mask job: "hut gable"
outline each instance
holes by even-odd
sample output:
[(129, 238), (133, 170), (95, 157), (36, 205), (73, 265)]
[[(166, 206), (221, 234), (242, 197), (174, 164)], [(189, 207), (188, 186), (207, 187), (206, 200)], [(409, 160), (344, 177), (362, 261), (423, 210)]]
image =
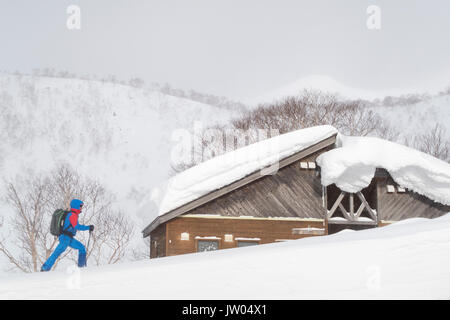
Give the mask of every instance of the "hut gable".
[(244, 216), (248, 217), (269, 218), (279, 217), (286, 218), (323, 219), (323, 210), (322, 187), (320, 182), (319, 171), (314, 168), (305, 167), (301, 164), (315, 163), (315, 158), (322, 153), (333, 147), (329, 146), (314, 153), (309, 156), (296, 161), (278, 170), (276, 174), (271, 175), (267, 175), (240, 187), (218, 198), (208, 202), (190, 211), (189, 215), (208, 215), (212, 213), (222, 216), (229, 217), (240, 217)]

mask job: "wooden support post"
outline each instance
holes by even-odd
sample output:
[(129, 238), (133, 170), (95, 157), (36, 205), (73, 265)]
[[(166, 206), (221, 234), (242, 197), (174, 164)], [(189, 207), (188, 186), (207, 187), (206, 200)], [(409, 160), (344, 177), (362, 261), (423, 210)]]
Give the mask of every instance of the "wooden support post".
[(351, 193), (349, 195), (349, 200), (350, 214), (353, 218), (354, 216), (354, 195), (355, 194)]
[(373, 210), (370, 206), (361, 192), (358, 192), (357, 194), (360, 199), (369, 213), (372, 218), (376, 223), (377, 219), (376, 215)]
[(355, 217), (356, 215), (356, 219), (358, 219), (363, 211), (365, 207), (363, 203), (361, 203), (361, 204), (357, 211)]
[(327, 187), (325, 186), (323, 186), (322, 189), (323, 202), (324, 210), (324, 225), (325, 223), (325, 222), (328, 218), (328, 214), (327, 216), (328, 210), (327, 192)]
[(334, 213), (339, 206), (341, 202), (345, 195), (345, 192), (341, 192), (333, 206), (328, 213), (327, 218), (329, 219)]
[(347, 212), (342, 204), (343, 203), (339, 203), (339, 207), (341, 211), (346, 218), (346, 219), (350, 221), (354, 221), (353, 216), (352, 216)]

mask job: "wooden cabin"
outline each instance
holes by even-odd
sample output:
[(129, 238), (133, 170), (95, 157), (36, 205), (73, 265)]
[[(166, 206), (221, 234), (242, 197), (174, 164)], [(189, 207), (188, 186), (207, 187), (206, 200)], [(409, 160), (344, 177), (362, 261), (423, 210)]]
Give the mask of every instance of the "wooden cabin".
[(208, 193), (173, 210), (159, 216), (143, 230), (143, 237), (150, 237), (150, 258), (162, 257), (188, 253), (233, 248), (293, 240), (307, 237), (327, 235), (346, 229), (358, 230), (382, 226), (404, 219), (414, 217), (434, 218), (449, 212), (450, 208), (398, 186), (384, 169), (377, 169), (375, 176), (368, 187), (354, 194), (343, 192), (334, 185), (323, 187), (321, 183), (320, 169), (316, 164), (316, 158), (321, 154), (335, 148), (336, 134), (280, 160), (278, 170), (275, 174), (262, 176), (259, 171), (250, 174), (221, 188)]

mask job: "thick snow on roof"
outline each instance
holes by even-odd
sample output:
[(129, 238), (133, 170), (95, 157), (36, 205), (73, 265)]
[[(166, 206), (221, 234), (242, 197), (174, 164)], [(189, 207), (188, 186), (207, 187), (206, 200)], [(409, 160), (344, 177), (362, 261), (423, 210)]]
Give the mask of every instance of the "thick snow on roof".
[(256, 171), (276, 163), (280, 160), (304, 149), (336, 134), (337, 130), (331, 126), (318, 126), (291, 132), (262, 141), (250, 145), (224, 154), (211, 159), (180, 173), (169, 180), (168, 187), (159, 209), (159, 216), (181, 206), (202, 196), (236, 181)]
[(342, 146), (318, 156), (317, 163), (321, 168), (321, 174), (322, 184), (326, 186), (334, 184), (342, 190), (348, 192), (356, 192), (368, 186), (374, 176), (376, 168), (383, 168), (388, 171), (396, 183), (405, 188), (410, 189), (435, 201), (450, 206), (450, 164), (414, 149), (382, 139), (370, 137), (351, 137), (338, 135), (338, 143)]

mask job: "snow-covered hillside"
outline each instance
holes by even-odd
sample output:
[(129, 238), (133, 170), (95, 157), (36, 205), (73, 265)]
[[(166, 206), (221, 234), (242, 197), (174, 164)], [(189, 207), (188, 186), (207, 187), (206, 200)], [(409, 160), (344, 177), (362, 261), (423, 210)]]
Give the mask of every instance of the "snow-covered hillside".
[[(171, 141), (173, 131), (177, 129), (192, 130), (196, 121), (200, 121), (203, 127), (227, 121), (234, 111), (164, 94), (160, 92), (100, 81), (1, 74), (0, 82), (0, 177), (11, 178), (17, 174), (42, 173), (52, 170), (57, 163), (66, 163), (79, 173), (96, 179), (117, 196), (116, 205), (129, 214), (135, 214), (139, 208), (145, 208), (152, 188), (168, 178), (171, 164), (171, 150), (175, 142)], [(143, 209), (141, 218), (144, 224), (153, 218)]]
[(450, 142), (450, 130), (449, 126), (450, 122), (450, 94), (438, 95), (431, 96), (423, 101), (404, 105), (382, 106), (372, 106), (370, 108), (384, 119), (394, 128), (400, 133), (399, 139), (402, 141), (408, 141), (409, 138), (417, 134), (424, 134), (433, 129), (436, 124), (439, 124), (442, 128), (446, 129), (446, 137)]
[(270, 103), (281, 99), (288, 96), (296, 96), (304, 90), (319, 90), (321, 91), (339, 95), (348, 99), (364, 99), (371, 100), (377, 98), (382, 98), (388, 94), (388, 92), (374, 92), (367, 90), (354, 88), (349, 86), (344, 85), (331, 77), (322, 75), (313, 75), (301, 78), (294, 82), (268, 92), (260, 96), (247, 99), (246, 102), (250, 105), (255, 105), (259, 103)]
[(327, 75), (311, 75), (299, 79), (283, 86), (270, 91), (262, 95), (245, 99), (244, 102), (250, 105), (255, 105), (259, 103), (270, 103), (288, 96), (296, 96), (304, 90), (317, 90), (337, 95), (342, 98), (347, 99), (358, 99), (369, 100), (382, 99), (388, 96), (398, 96), (421, 92), (426, 92), (432, 95), (435, 95), (445, 88), (445, 86), (449, 86), (450, 83), (446, 83), (441, 87), (431, 84), (424, 83), (419, 86), (404, 88), (392, 88), (384, 90), (370, 90), (351, 86), (344, 84), (337, 80)]
[[(305, 90), (316, 90), (325, 93), (337, 95), (340, 99), (361, 100), (367, 101), (368, 108), (377, 114), (399, 133), (399, 142), (404, 142), (409, 140), (413, 135), (427, 133), (438, 124), (443, 128), (447, 128), (450, 121), (450, 82), (441, 86), (441, 87), (424, 84), (420, 87), (414, 88), (395, 89), (375, 91), (347, 86), (336, 80), (328, 76), (313, 75), (298, 80), (292, 83), (269, 92), (261, 96), (248, 99), (244, 102), (254, 106), (260, 103), (269, 103), (280, 100), (286, 97), (300, 94)], [(450, 141), (450, 130), (446, 130), (446, 136)], [(412, 96), (419, 99), (407, 99)], [(385, 100), (391, 103), (384, 103)]]
[(105, 266), (37, 274), (0, 276), (0, 299), (201, 299), (414, 299), (450, 299), (450, 293), (450, 230), (450, 214), (436, 219), (410, 219), (385, 227), (361, 231), (344, 231), (337, 234), (245, 248), (239, 248), (162, 258), (146, 261)]

